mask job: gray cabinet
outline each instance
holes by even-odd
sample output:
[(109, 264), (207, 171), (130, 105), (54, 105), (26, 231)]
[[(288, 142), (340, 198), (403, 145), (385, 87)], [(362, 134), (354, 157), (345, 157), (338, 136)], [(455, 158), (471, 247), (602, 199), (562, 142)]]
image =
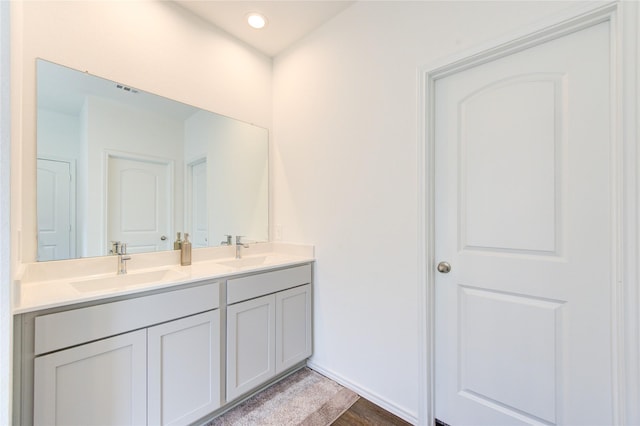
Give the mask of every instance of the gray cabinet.
[(312, 265), (308, 263), (279, 269), (232, 276), (224, 283), (206, 280), (193, 285), (71, 308), (58, 308), (21, 315), (16, 322), (19, 367), (14, 375), (17, 379), (15, 414), (16, 424), (78, 425), (105, 424), (130, 425), (188, 425), (213, 416), (226, 404), (235, 402), (301, 365), (312, 354)]
[(310, 264), (292, 268), (230, 280), (227, 284), (227, 360), (226, 401), (229, 402), (251, 391), (281, 373), (303, 361), (311, 355), (312, 348), (311, 293), (311, 271)]
[[(91, 342), (41, 354), (37, 350), (34, 362), (34, 425), (81, 425), (102, 424), (125, 425), (187, 425), (216, 410), (221, 405), (220, 390), (221, 367), (220, 362), (220, 309), (210, 309), (218, 306), (218, 283), (182, 290), (140, 298), (42, 316), (36, 320), (36, 348), (52, 348), (68, 345), (72, 338)], [(104, 337), (102, 333), (111, 333), (122, 328), (132, 328), (146, 322), (162, 323), (110, 337)], [(53, 329), (53, 323), (61, 329), (55, 336), (44, 335), (42, 331)], [(137, 308), (148, 307), (144, 321)], [(192, 314), (183, 318), (173, 319), (185, 313)], [(204, 308), (211, 310), (193, 314)]]

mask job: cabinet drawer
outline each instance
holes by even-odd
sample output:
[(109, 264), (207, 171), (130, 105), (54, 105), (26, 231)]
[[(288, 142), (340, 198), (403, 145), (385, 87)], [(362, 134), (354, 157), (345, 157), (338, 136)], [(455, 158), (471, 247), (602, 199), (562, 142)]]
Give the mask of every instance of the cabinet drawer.
[(215, 282), (210, 284), (109, 303), (41, 316), (35, 318), (35, 355), (53, 351), (114, 335), (217, 308), (219, 307), (219, 283)]
[(284, 290), (301, 285), (311, 283), (311, 264), (270, 272), (263, 273), (236, 279), (231, 279), (227, 281), (227, 303), (231, 304), (268, 294)]

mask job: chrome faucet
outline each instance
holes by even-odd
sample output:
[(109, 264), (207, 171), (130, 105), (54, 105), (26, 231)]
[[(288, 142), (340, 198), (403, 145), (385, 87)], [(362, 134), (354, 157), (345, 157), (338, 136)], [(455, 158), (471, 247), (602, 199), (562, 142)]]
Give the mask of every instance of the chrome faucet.
[(235, 243), (236, 251), (235, 258), (237, 259), (241, 259), (242, 253), (241, 254), (241, 249), (242, 247), (247, 248), (249, 248), (249, 244), (242, 243), (241, 240), (242, 236), (236, 236), (236, 245)]
[(127, 274), (126, 261), (131, 260), (131, 256), (126, 254), (127, 248), (126, 243), (120, 243), (118, 249), (117, 253), (118, 257), (118, 269), (117, 274)]
[(221, 242), (220, 244), (222, 245), (231, 246), (232, 244), (232, 235), (229, 235), (225, 234), (226, 240)]

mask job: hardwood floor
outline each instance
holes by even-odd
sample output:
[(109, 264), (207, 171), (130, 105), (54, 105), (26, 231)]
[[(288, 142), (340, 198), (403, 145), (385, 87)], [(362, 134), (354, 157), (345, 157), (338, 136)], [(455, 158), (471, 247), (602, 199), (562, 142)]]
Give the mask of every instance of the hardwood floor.
[(376, 426), (391, 426), (406, 425), (410, 426), (411, 424), (367, 400), (363, 398), (359, 398), (348, 410), (332, 423), (332, 426), (363, 426), (367, 425)]

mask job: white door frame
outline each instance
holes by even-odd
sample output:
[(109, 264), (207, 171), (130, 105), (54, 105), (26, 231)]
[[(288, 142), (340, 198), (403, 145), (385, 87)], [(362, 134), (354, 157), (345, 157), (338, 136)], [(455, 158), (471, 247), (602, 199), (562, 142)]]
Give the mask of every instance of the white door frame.
[[(193, 226), (193, 171), (194, 167), (203, 163), (207, 163), (207, 156), (197, 157), (186, 163), (185, 172), (185, 182), (184, 205), (184, 231), (188, 230), (192, 233), (191, 238), (192, 243), (195, 238)], [(207, 215), (207, 238), (209, 238), (208, 213)], [(208, 209), (208, 198), (207, 200), (207, 211)]]
[[(16, 100), (19, 94), (11, 95), (11, 87), (15, 80), (20, 83), (18, 77), (10, 73), (11, 67), (16, 65), (10, 61), (10, 56), (22, 53), (22, 47), (9, 50), (11, 40), (15, 43), (22, 38), (15, 30), (10, 19), (11, 10), (15, 5), (8, 2), (0, 2), (0, 375), (3, 379), (0, 384), (0, 424), (11, 424), (12, 418), (12, 391), (13, 379), (12, 375), (13, 333), (13, 324), (12, 305), (13, 285), (11, 279), (13, 266), (19, 257), (16, 251), (12, 252), (14, 246), (12, 242), (20, 238), (20, 234), (12, 234), (12, 225), (20, 222), (11, 217), (12, 208), (11, 203), (12, 183), (10, 177), (12, 173), (11, 164), (11, 133), (18, 134), (12, 127), (11, 116), (18, 113), (11, 110), (11, 105), (17, 105)], [(21, 201), (14, 198), (13, 202), (17, 205)], [(13, 170), (14, 180), (18, 173)], [(16, 38), (12, 40), (12, 32)]]
[(434, 212), (435, 168), (434, 160), (435, 144), (434, 123), (435, 83), (438, 79), (560, 37), (601, 22), (609, 22), (611, 38), (611, 124), (612, 215), (614, 224), (611, 260), (615, 270), (611, 271), (612, 281), (618, 285), (612, 289), (612, 354), (614, 365), (613, 378), (614, 384), (613, 395), (614, 419), (616, 424), (640, 424), (640, 408), (637, 403), (640, 397), (640, 291), (638, 266), (640, 221), (638, 205), (640, 199), (637, 169), (640, 163), (637, 137), (640, 107), (636, 101), (640, 91), (638, 87), (640, 32), (638, 28), (640, 9), (634, 2), (584, 3), (539, 24), (454, 56), (419, 70), (419, 77), (418, 205), (418, 244), (419, 338), (420, 356), (418, 421), (420, 425), (434, 425), (435, 377), (434, 363), (435, 307), (435, 216)]

